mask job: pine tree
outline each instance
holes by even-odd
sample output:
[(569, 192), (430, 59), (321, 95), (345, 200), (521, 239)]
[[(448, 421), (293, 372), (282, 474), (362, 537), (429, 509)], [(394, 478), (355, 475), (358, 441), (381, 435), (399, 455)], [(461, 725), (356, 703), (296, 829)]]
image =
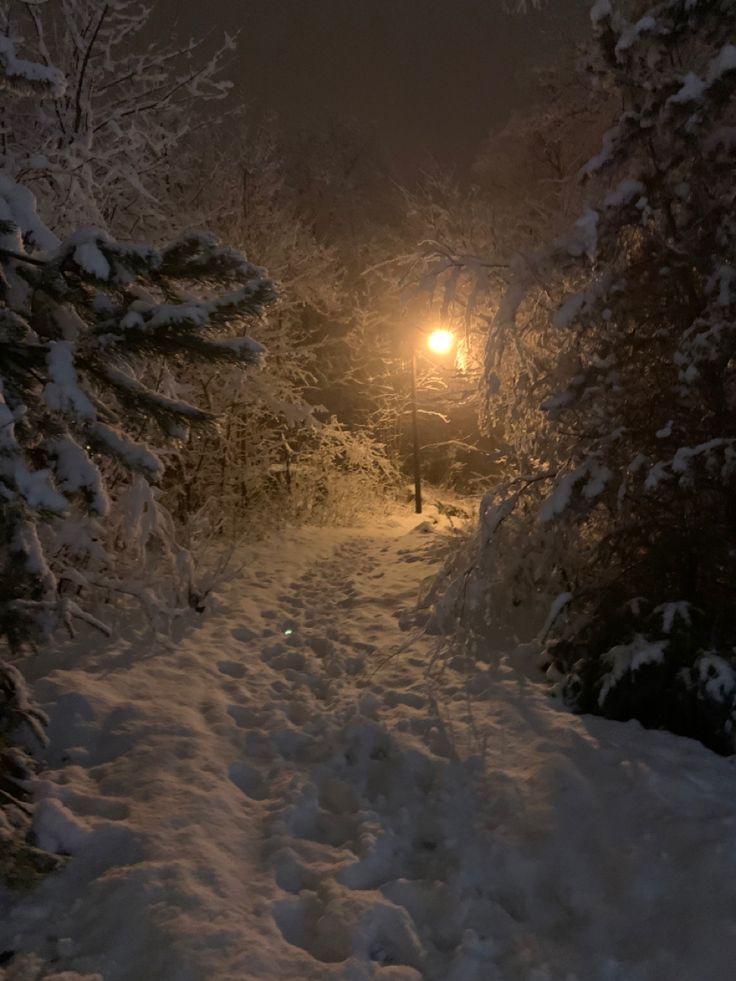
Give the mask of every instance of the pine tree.
[[(50, 866), (21, 842), (29, 816), (23, 782), (31, 772), (32, 764), (27, 752), (12, 744), (12, 736), (20, 726), (25, 725), (42, 742), (45, 716), (30, 698), (20, 672), (4, 658), (0, 656), (0, 838), (3, 844), (3, 860), (0, 864), (0, 876), (5, 881), (12, 881), (20, 866), (25, 864), (40, 872)], [(44, 66), (19, 58), (12, 40), (3, 36), (0, 40), (0, 88), (11, 95), (32, 94), (38, 97), (60, 94), (65, 86), (62, 73), (52, 66)], [(12, 225), (5, 214), (0, 211), (0, 228), (4, 237), (12, 232)], [(1, 318), (7, 323), (12, 314), (4, 305)], [(0, 438), (5, 442), (7, 435), (4, 424)], [(0, 284), (6, 289), (7, 281), (4, 277)], [(4, 333), (4, 324), (0, 329)]]
[[(160, 358), (172, 363), (179, 359), (255, 364), (262, 349), (248, 337), (220, 336), (241, 318), (258, 315), (273, 296), (269, 280), (243, 257), (204, 236), (191, 236), (160, 251), (144, 246), (119, 243), (100, 232), (80, 232), (63, 242), (45, 259), (27, 255), (23, 241), (39, 233), (28, 192), (8, 182), (0, 184), (0, 203), (5, 219), (0, 247), (5, 281), (0, 375), (3, 421), (0, 456), (5, 502), (3, 577), (8, 581), (0, 611), (0, 632), (15, 646), (27, 637), (33, 626), (46, 630), (86, 614), (66, 596), (49, 565), (39, 535), (40, 522), (62, 520), (77, 504), (102, 517), (110, 507), (102, 460), (114, 461), (116, 466), (158, 481), (165, 467), (154, 451), (131, 432), (151, 432), (152, 426), (169, 438), (184, 438), (187, 426), (213, 421), (209, 413), (183, 401), (171, 399), (140, 381), (130, 366), (132, 360)], [(203, 285), (208, 295), (197, 299), (192, 290)]]

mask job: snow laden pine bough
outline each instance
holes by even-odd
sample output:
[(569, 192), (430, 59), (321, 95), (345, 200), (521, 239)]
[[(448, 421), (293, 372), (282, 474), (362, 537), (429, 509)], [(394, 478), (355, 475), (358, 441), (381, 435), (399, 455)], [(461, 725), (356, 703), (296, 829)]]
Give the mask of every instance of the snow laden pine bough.
[[(116, 588), (116, 558), (126, 528), (114, 521), (116, 505), (136, 481), (144, 490), (165, 472), (161, 446), (186, 436), (188, 427), (213, 422), (213, 415), (197, 406), (160, 392), (162, 378), (185, 361), (227, 362), (248, 366), (258, 363), (263, 347), (241, 332), (246, 320), (259, 316), (275, 294), (262, 269), (204, 235), (191, 235), (163, 249), (118, 242), (104, 233), (90, 229), (59, 242), (38, 217), (31, 193), (5, 178), (0, 178), (0, 495), (3, 519), (0, 534), (0, 633), (12, 655), (28, 643), (42, 641), (62, 625), (72, 632), (75, 619), (108, 630), (90, 608), (96, 593)], [(24, 720), (41, 737), (43, 718), (30, 702), (17, 669), (0, 659), (0, 777), (24, 772), (20, 751), (7, 749), (7, 736)]]

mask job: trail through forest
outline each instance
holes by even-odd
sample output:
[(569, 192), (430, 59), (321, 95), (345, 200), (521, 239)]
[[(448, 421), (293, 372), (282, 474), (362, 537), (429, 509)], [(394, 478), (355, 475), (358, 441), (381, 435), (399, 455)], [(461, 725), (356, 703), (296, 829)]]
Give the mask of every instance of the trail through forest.
[(403, 514), (359, 530), (300, 530), (241, 550), (238, 572), (200, 619), (192, 619), (169, 644), (147, 642), (132, 628), (127, 642), (92, 639), (31, 659), (25, 667), (52, 719), (34, 830), (42, 847), (71, 855), (65, 869), (24, 899), (0, 895), (0, 940), (6, 980), (91, 977), (112, 981), (368, 981), (695, 981), (732, 979), (735, 955), (736, 766), (691, 741), (592, 718), (572, 716), (505, 659), (467, 675), (448, 664), (439, 679), (426, 673), (438, 644), (415, 602), (422, 582), (438, 568), (450, 530), (436, 511), (423, 520)]

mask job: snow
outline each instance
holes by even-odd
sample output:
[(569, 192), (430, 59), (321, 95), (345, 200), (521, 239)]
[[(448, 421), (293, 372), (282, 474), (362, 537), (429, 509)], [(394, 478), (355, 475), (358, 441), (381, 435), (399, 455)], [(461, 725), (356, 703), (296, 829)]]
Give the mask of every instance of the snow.
[(70, 436), (49, 441), (48, 449), (56, 458), (56, 476), (63, 491), (72, 493), (86, 490), (90, 495), (92, 508), (100, 515), (105, 515), (109, 512), (110, 504), (101, 474), (84, 449)]
[(187, 324), (192, 324), (198, 326), (203, 326), (207, 323), (209, 316), (207, 304), (199, 303), (183, 303), (181, 304), (162, 304), (156, 307), (155, 311), (148, 321), (147, 326), (152, 329)]
[(595, 0), (590, 12), (591, 23), (595, 26), (605, 19), (611, 16), (611, 7), (610, 0)]
[(676, 104), (684, 104), (700, 100), (708, 89), (722, 79), (724, 75), (736, 70), (736, 45), (726, 43), (719, 53), (710, 63), (704, 79), (692, 72), (688, 72), (682, 80), (681, 88), (674, 95), (669, 98), (668, 102)]
[(121, 459), (130, 470), (144, 472), (153, 478), (159, 478), (163, 472), (164, 467), (160, 458), (145, 445), (129, 438), (121, 431), (97, 421), (90, 429), (90, 436), (96, 441), (108, 452)]
[(681, 619), (684, 623), (689, 625), (691, 623), (690, 610), (690, 604), (684, 601), (677, 601), (664, 604), (656, 608), (655, 612), (660, 612), (662, 615), (662, 629), (665, 634), (671, 633), (677, 618)]
[(89, 836), (89, 831), (82, 820), (77, 817), (55, 797), (40, 799), (36, 806), (33, 821), (33, 831), (38, 847), (53, 853), (72, 855), (83, 850)]
[(626, 27), (622, 32), (616, 45), (615, 50), (617, 56), (628, 50), (638, 42), (643, 33), (652, 33), (657, 27), (656, 20), (650, 15), (645, 15), (634, 24)]
[(14, 41), (6, 35), (0, 35), (0, 89), (6, 86), (6, 77), (17, 84), (26, 83), (29, 87), (38, 88), (47, 88), (50, 94), (56, 96), (62, 95), (66, 84), (63, 72), (52, 66), (45, 66), (38, 63), (19, 58), (16, 53)]
[(42, 250), (54, 250), (59, 246), (59, 240), (43, 223), (37, 213), (35, 197), (31, 192), (0, 173), (0, 220), (12, 222), (16, 227), (18, 232), (0, 237), (0, 246), (24, 254), (23, 238), (27, 236), (31, 244)]
[(585, 489), (586, 497), (594, 497), (602, 491), (610, 475), (593, 460), (591, 467), (587, 462), (575, 470), (566, 472), (557, 478), (553, 491), (545, 500), (539, 508), (538, 519), (541, 524), (548, 523), (565, 512), (570, 505), (576, 485), (590, 474), (590, 480)]
[[(644, 484), (646, 490), (656, 489), (660, 482), (666, 479), (672, 474), (679, 474), (681, 481), (685, 481), (690, 475), (692, 461), (705, 456), (705, 467), (712, 466), (714, 459), (714, 451), (719, 450), (728, 461), (728, 451), (734, 441), (729, 439), (715, 438), (693, 447), (680, 447), (670, 461), (659, 461), (652, 466)], [(665, 436), (669, 435), (666, 429), (658, 431), (657, 436), (661, 433)]]
[(592, 209), (588, 209), (575, 223), (576, 236), (569, 245), (568, 250), (571, 255), (578, 256), (585, 254), (592, 262), (596, 257), (598, 245), (598, 233), (599, 213)]
[(697, 74), (690, 72), (685, 75), (680, 88), (674, 95), (669, 98), (668, 102), (676, 104), (682, 104), (691, 102), (700, 99), (706, 90), (707, 87), (705, 83)]
[(247, 336), (239, 336), (241, 337), (217, 339), (209, 341), (210, 345), (232, 352), (236, 356), (246, 360), (253, 358), (257, 358), (266, 353), (266, 348), (258, 342)]
[(692, 460), (704, 454), (710, 454), (713, 450), (718, 449), (723, 447), (732, 441), (721, 438), (715, 438), (694, 447), (680, 447), (676, 452), (671, 464), (673, 472), (683, 474), (687, 472), (690, 466)]
[[(214, 314), (229, 308), (236, 310), (243, 303), (249, 301), (259, 288), (259, 284), (250, 284), (241, 289), (211, 301), (153, 304), (140, 300), (134, 301), (120, 322), (120, 328), (150, 331), (180, 327), (207, 327)], [(258, 362), (266, 349), (248, 335), (228, 338), (207, 337), (202, 339), (211, 351), (220, 351), (245, 362)], [(114, 335), (103, 339), (103, 344), (118, 340)]]
[(89, 421), (96, 419), (96, 411), (89, 398), (79, 386), (74, 361), (74, 342), (64, 340), (49, 342), (47, 359), (50, 382), (44, 387), (43, 396), (45, 403), (53, 411), (73, 414)]
[(645, 192), (645, 187), (640, 181), (631, 179), (625, 179), (619, 184), (615, 190), (606, 195), (603, 203), (605, 208), (612, 208), (621, 207), (629, 204), (636, 198), (640, 198)]
[[(414, 606), (419, 586), (437, 566), (450, 533), (434, 508), (421, 519), (402, 513), (360, 529), (302, 529), (240, 549), (237, 573), (202, 616), (180, 623), (170, 642), (156, 642), (135, 624), (116, 642), (87, 636), (41, 651), (23, 665), (51, 718), (35, 826), (40, 842), (70, 855), (64, 869), (22, 898), (0, 893), (0, 950), (19, 952), (4, 969), (5, 980), (97, 977), (103, 981), (611, 981), (732, 980), (736, 945), (731, 913), (736, 901), (736, 767), (692, 741), (626, 724), (571, 715), (517, 669), (512, 651), (466, 675), (450, 662), (438, 674), (428, 671), (435, 649), (430, 613)], [(611, 652), (612, 672), (620, 677), (663, 655), (663, 646), (642, 641)], [(734, 681), (705, 657), (700, 667), (719, 692)], [(552, 604), (558, 615), (569, 600), (564, 593)]]
[(620, 126), (615, 126), (604, 133), (602, 139), (602, 145), (600, 151), (589, 160), (581, 169), (580, 176), (584, 178), (596, 173), (609, 163), (613, 158), (617, 149), (618, 143), (617, 137), (620, 135)]
[(48, 469), (29, 470), (22, 461), (16, 460), (14, 467), (14, 481), (19, 491), (30, 507), (37, 510), (45, 510), (62, 515), (68, 508), (66, 499), (51, 486), (51, 473)]
[(488, 540), (494, 535), (502, 523), (513, 513), (520, 499), (521, 492), (517, 491), (499, 502), (497, 502), (496, 494), (492, 492), (482, 501), (480, 511), (480, 519)]
[(732, 44), (728, 44), (723, 47), (719, 53), (711, 62), (707, 74), (707, 82), (709, 86), (722, 78), (726, 74), (736, 70), (736, 45)]
[(645, 490), (655, 490), (663, 480), (667, 480), (670, 476), (668, 469), (668, 464), (663, 461), (657, 461), (650, 469), (644, 482), (644, 486)]
[(105, 377), (117, 387), (139, 397), (146, 406), (166, 412), (174, 413), (190, 419), (203, 421), (212, 418), (208, 413), (191, 404), (178, 399), (174, 399), (157, 392), (153, 391), (145, 386), (129, 373), (113, 365), (106, 365), (104, 371)]
[(37, 576), (42, 580), (48, 581), (53, 578), (46, 561), (36, 528), (31, 522), (23, 522), (16, 530), (10, 544), (10, 552), (23, 556), (25, 568), (32, 574)]
[(592, 461), (589, 470), (589, 479), (582, 491), (583, 495), (586, 499), (591, 500), (599, 496), (604, 491), (612, 476), (611, 471), (605, 466), (597, 461)]
[[(588, 291), (584, 290), (568, 297), (561, 305), (554, 314), (552, 323), (555, 327), (564, 328), (572, 326), (578, 316), (585, 307), (588, 299)], [(557, 407), (560, 403), (556, 403), (552, 402), (551, 408)]]
[(81, 244), (76, 247), (74, 253), (74, 259), (81, 268), (90, 275), (99, 280), (106, 281), (110, 278), (111, 269), (109, 263), (99, 247), (95, 242), (90, 241)]
[(665, 652), (668, 645), (668, 641), (658, 641), (652, 642), (638, 634), (633, 641), (628, 644), (615, 646), (603, 655), (603, 659), (611, 665), (610, 671), (605, 675), (599, 695), (599, 704), (603, 705), (611, 691), (626, 675), (634, 673), (647, 664), (659, 664), (664, 660)]
[(554, 625), (562, 612), (574, 599), (574, 594), (567, 591), (558, 595), (552, 602), (544, 625), (540, 633), (542, 637), (546, 636)]
[(714, 701), (723, 702), (730, 696), (736, 687), (736, 673), (731, 665), (722, 658), (714, 654), (709, 653), (701, 656), (698, 660), (696, 665), (700, 681), (704, 686), (708, 694)]
[(723, 307), (729, 307), (736, 297), (736, 269), (729, 264), (723, 263), (716, 268), (708, 284), (708, 289), (713, 290), (717, 285), (718, 289), (717, 305)]

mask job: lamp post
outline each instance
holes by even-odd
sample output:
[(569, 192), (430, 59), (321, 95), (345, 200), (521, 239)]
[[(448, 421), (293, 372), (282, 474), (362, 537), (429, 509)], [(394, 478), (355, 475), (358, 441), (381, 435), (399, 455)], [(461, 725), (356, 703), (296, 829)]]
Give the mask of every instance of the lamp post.
[[(413, 447), (414, 492), (415, 512), (420, 515), (423, 509), (421, 473), (420, 446), (417, 401), (417, 347), (416, 343), (412, 346), (411, 365), (411, 404)], [(433, 353), (439, 355), (447, 355), (452, 351), (455, 341), (454, 335), (449, 330), (439, 329), (430, 333), (427, 337), (427, 347)]]

